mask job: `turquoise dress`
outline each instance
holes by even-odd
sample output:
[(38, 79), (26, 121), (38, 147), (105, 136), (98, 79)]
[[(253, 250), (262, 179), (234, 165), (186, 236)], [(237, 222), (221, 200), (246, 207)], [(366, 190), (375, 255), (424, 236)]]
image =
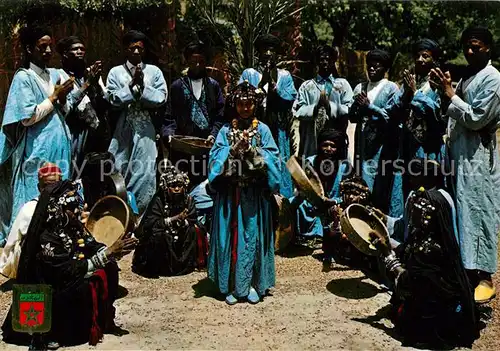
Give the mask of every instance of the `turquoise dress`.
[[(265, 103), (267, 119), (273, 121), (274, 125), (270, 127), (274, 138), (278, 146), (282, 165), (282, 173), (280, 183), (280, 192), (284, 197), (288, 197), (292, 196), (293, 190), (293, 185), (290, 173), (285, 165), (291, 156), (291, 151), (290, 128), (292, 115), (291, 110), (293, 103), (297, 96), (297, 92), (291, 75), (287, 70), (278, 69), (278, 76), (276, 84), (276, 88), (278, 96), (278, 101), (273, 102), (272, 107), (267, 101)], [(244, 70), (237, 84), (240, 84), (246, 80), (256, 88), (259, 84), (263, 74), (253, 68), (249, 68)]]
[[(63, 179), (67, 179), (71, 171), (71, 135), (64, 118), (63, 107), (55, 106), (54, 110), (38, 122), (30, 126), (24, 126), (21, 121), (32, 117), (37, 106), (50, 96), (40, 83), (34, 71), (25, 69), (19, 69), (14, 76), (7, 99), (0, 135), (0, 184), (0, 190), (2, 194), (0, 202), (0, 246), (4, 246), (6, 237), (9, 233), (11, 224), (24, 204), (39, 195), (38, 184), (38, 168), (45, 162), (55, 163), (61, 168)], [(60, 79), (58, 70), (47, 68), (53, 85)]]
[(235, 297), (248, 297), (250, 287), (254, 287), (260, 296), (264, 296), (267, 290), (275, 285), (274, 237), (272, 211), (272, 193), (278, 193), (281, 176), (279, 152), (268, 125), (259, 122), (256, 135), (252, 139), (252, 150), (254, 154), (246, 159), (250, 165), (260, 163), (259, 171), (249, 171), (242, 176), (239, 171), (230, 176), (226, 173), (231, 160), (230, 152), (231, 144), (229, 135), (231, 130), (228, 125), (222, 127), (210, 152), (210, 161), (209, 182), (216, 192), (214, 203), (207, 276), (218, 286), (220, 292), (226, 295), (231, 292)]
[[(352, 106), (349, 112), (349, 118), (352, 123), (356, 123), (354, 159), (354, 164), (357, 172), (366, 183), (372, 194), (373, 206), (392, 216), (399, 217), (403, 212), (402, 176), (393, 171), (392, 162), (397, 160), (398, 156), (397, 150), (401, 131), (399, 124), (392, 121), (385, 109), (386, 105), (398, 91), (397, 85), (385, 79), (378, 84), (382, 84), (379, 91), (366, 108), (360, 108), (356, 105)], [(369, 86), (368, 83), (357, 84), (353, 95), (358, 95), (363, 91), (367, 92)]]

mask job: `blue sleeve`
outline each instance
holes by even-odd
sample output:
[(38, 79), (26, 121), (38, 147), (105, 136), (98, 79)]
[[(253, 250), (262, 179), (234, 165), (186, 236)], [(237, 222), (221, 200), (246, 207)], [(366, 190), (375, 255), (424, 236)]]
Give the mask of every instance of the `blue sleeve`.
[(281, 165), (279, 155), (279, 150), (275, 142), (271, 132), (268, 126), (262, 124), (260, 129), (261, 135), (261, 147), (258, 148), (259, 153), (261, 154), (266, 164), (267, 168), (268, 186), (272, 192), (279, 191), (280, 185), (281, 176), (281, 172), (285, 170), (280, 169)]
[(133, 101), (134, 101), (134, 95), (130, 89), (129, 84), (125, 83), (119, 79), (119, 75), (116, 69), (111, 69), (108, 75), (106, 87), (107, 87), (109, 101), (113, 106), (118, 107), (122, 107), (123, 105), (127, 105)]
[(296, 99), (297, 95), (297, 91), (295, 87), (293, 79), (290, 73), (281, 78), (279, 84), (277, 87), (277, 91), (280, 97), (284, 100), (290, 101), (294, 101)]
[(223, 127), (219, 132), (216, 139), (214, 144), (209, 154), (209, 172), (208, 177), (209, 183), (213, 183), (224, 171), (225, 165), (230, 153), (230, 147), (229, 142), (227, 138), (227, 128)]
[(144, 89), (140, 101), (144, 103), (145, 106), (150, 107), (157, 107), (162, 105), (166, 102), (168, 93), (167, 90), (167, 86), (163, 74), (160, 69), (156, 68), (150, 84), (144, 87)]
[(437, 120), (439, 119), (440, 105), (440, 97), (436, 92), (431, 90), (425, 94), (423, 92), (419, 91), (416, 92), (411, 102), (410, 107), (413, 112), (420, 118), (429, 117)]

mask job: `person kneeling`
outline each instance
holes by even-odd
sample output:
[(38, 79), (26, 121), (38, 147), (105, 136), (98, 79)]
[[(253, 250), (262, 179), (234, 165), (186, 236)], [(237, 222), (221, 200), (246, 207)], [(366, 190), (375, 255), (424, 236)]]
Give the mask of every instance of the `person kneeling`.
[[(69, 346), (87, 343), (95, 346), (101, 339), (104, 333), (116, 333), (118, 328), (114, 323), (114, 311), (113, 303), (116, 298), (118, 287), (118, 267), (115, 261), (132, 251), (137, 239), (126, 236), (109, 247), (95, 241), (93, 237), (84, 227), (83, 201), (78, 192), (78, 184), (68, 181), (61, 181), (47, 186), (40, 196), (23, 245), (18, 267), (17, 280), (18, 284), (48, 284), (52, 286), (52, 327), (45, 340), (51, 341), (49, 347), (56, 348), (61, 345)], [(12, 331), (12, 307), (2, 327), (4, 341), (8, 343), (27, 344), (30, 340), (29, 335)]]
[(371, 233), (372, 242), (382, 253), (383, 260), (389, 273), (394, 279), (394, 294), (391, 301), (396, 312), (395, 325), (403, 340), (404, 345), (422, 345), (439, 348), (464, 346), (470, 347), (475, 339), (479, 337), (479, 322), (472, 289), (462, 262), (456, 235), (455, 217), (446, 194), (440, 189), (435, 188), (428, 190), (421, 188), (411, 195), (406, 206), (408, 238), (396, 250), (397, 254), (390, 249), (390, 244), (375, 233)]
[(159, 189), (149, 206), (138, 230), (139, 244), (135, 251), (132, 268), (134, 272), (145, 277), (174, 276), (191, 273), (195, 268), (202, 268), (206, 265), (207, 245), (206, 233), (202, 226), (198, 223), (195, 202), (192, 197), (186, 194), (186, 190), (189, 183), (189, 177), (184, 173), (179, 171), (174, 167), (169, 167), (161, 176)]

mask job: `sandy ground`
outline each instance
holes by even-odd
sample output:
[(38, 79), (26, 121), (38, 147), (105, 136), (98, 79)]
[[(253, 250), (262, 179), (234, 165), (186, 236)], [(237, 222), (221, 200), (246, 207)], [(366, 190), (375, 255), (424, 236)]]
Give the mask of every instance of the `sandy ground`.
[[(229, 306), (217, 299), (214, 288), (206, 278), (206, 273), (198, 272), (183, 277), (146, 279), (132, 273), (130, 269), (131, 255), (121, 261), (121, 283), (128, 291), (128, 295), (117, 301), (117, 322), (131, 334), (120, 337), (106, 335), (103, 341), (94, 349), (103, 350), (139, 350), (190, 349), (221, 349), (240, 350), (244, 349), (323, 350), (327, 349), (372, 350), (405, 350), (391, 332), (391, 323), (386, 320), (371, 322), (388, 303), (390, 296), (359, 271), (336, 264), (334, 271), (323, 273), (321, 263), (311, 256), (312, 249), (303, 249), (294, 257), (276, 257), (277, 284), (271, 295), (255, 306), (245, 303)], [(483, 332), (482, 338), (475, 343), (474, 349), (500, 350), (500, 341), (497, 336), (500, 332), (498, 314), (495, 310), (494, 318)], [(11, 300), (11, 292), (0, 295), (0, 306), (3, 320)], [(0, 349), (27, 349), (0, 343)], [(70, 349), (80, 350), (93, 349), (86, 345)]]

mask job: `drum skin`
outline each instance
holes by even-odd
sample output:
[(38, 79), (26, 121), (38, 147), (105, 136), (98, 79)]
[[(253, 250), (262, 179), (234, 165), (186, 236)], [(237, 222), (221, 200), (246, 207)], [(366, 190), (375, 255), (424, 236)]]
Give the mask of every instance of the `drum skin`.
[(134, 221), (130, 210), (127, 204), (120, 198), (114, 195), (110, 195), (102, 198), (94, 205), (90, 212), (86, 225), (87, 230), (92, 234), (96, 241), (101, 243), (109, 247), (110, 246), (125, 235), (134, 229)]
[(350, 242), (360, 251), (365, 254), (374, 256), (379, 254), (378, 250), (369, 242), (369, 234), (371, 231), (375, 231), (388, 239), (388, 230), (379, 218), (374, 213), (364, 206), (359, 204), (350, 204), (344, 211), (341, 217), (340, 222), (343, 234), (345, 234)]
[(322, 208), (324, 206), (326, 198), (325, 198), (323, 189), (320, 181), (317, 180), (311, 181), (295, 156), (292, 156), (288, 161), (286, 165), (289, 171), (297, 186), (304, 195), (306, 199), (313, 205), (318, 208)]

